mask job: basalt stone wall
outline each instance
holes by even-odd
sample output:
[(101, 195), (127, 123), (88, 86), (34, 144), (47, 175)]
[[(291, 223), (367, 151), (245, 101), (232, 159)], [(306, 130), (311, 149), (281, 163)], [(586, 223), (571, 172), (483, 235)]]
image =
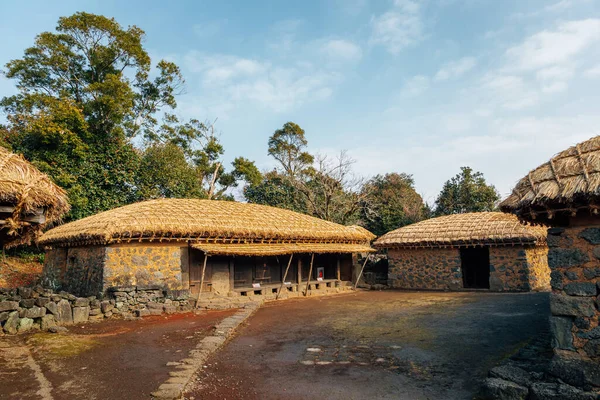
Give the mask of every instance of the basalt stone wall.
[(547, 261), (547, 254), (548, 250), (546, 246), (531, 247), (513, 246), (506, 246), (502, 247), (490, 247), (490, 290), (495, 291), (519, 291), (542, 290), (549, 290), (550, 273)]
[(59, 248), (47, 250), (44, 265), (43, 281), (46, 286), (53, 288), (59, 288), (77, 296), (88, 296), (95, 295), (103, 291), (103, 268), (106, 255), (105, 247), (94, 246), (92, 247), (64, 248)]
[(146, 244), (142, 243), (133, 245), (115, 245), (106, 247), (106, 259), (104, 267), (104, 288), (116, 286), (139, 286), (156, 285), (173, 290), (187, 289), (188, 281), (182, 281), (182, 274), (187, 271), (187, 263), (183, 262), (187, 257), (187, 247), (182, 248), (180, 244)]
[(463, 288), (462, 279), (460, 254), (458, 249), (426, 248), (428, 249), (388, 249), (388, 285), (394, 288), (414, 289), (455, 290)]
[(551, 285), (553, 290), (550, 301), (551, 311), (551, 326), (553, 333), (553, 344), (555, 356), (552, 366), (552, 373), (571, 385), (585, 388), (600, 387), (600, 342), (599, 307), (600, 257), (600, 218), (584, 218), (578, 217), (571, 219), (569, 228), (549, 228), (548, 242), (549, 246), (548, 262), (551, 272)]
[(90, 321), (98, 321), (113, 317), (131, 318), (166, 313), (187, 312), (192, 309), (193, 299), (188, 300), (188, 291), (170, 291), (157, 287), (126, 287), (112, 288), (104, 295), (99, 296), (79, 297), (64, 291), (57, 292), (37, 286), (33, 288), (5, 289), (0, 289), (0, 333), (13, 334), (32, 330), (59, 331), (61, 326)]

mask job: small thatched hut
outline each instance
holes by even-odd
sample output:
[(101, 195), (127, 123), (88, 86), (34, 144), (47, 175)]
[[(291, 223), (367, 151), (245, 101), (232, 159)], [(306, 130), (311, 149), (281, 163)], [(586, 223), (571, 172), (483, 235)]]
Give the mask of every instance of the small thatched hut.
[(49, 177), (41, 172), (21, 156), (10, 152), (0, 146), (0, 244), (4, 247), (9, 247), (21, 244), (29, 243), (49, 224), (56, 221), (70, 209), (65, 191), (53, 183)]
[(383, 249), (387, 249), (389, 267), (388, 274), (388, 284), (393, 287), (407, 289), (457, 290), (465, 289), (488, 289), (494, 291), (517, 291), (540, 290), (549, 287), (549, 272), (547, 264), (547, 248), (545, 244), (545, 230), (538, 227), (529, 227), (522, 225), (516, 217), (498, 212), (482, 212), (450, 215), (434, 218), (403, 227), (385, 234), (375, 241), (374, 246)]
[(511, 194), (500, 206), (503, 211), (514, 213), (524, 221), (534, 224), (547, 223), (554, 226), (548, 230), (548, 263), (551, 270), (551, 284), (553, 291), (551, 298), (551, 324), (554, 338), (553, 342), (557, 355), (553, 363), (553, 372), (566, 382), (579, 387), (600, 386), (600, 335), (598, 301), (600, 278), (600, 216), (598, 212), (600, 205), (600, 135), (567, 149), (532, 171), (519, 181)]
[(288, 292), (303, 291), (310, 279), (315, 289), (345, 287), (352, 279), (352, 254), (373, 251), (369, 244), (374, 235), (362, 228), (344, 226), (287, 210), (259, 205), (234, 202), (191, 199), (162, 199), (142, 202), (114, 209), (55, 228), (45, 233), (38, 243), (47, 247), (45, 270), (46, 275), (54, 275), (64, 289), (79, 295), (95, 294), (116, 286), (141, 285), (155, 285), (174, 290), (188, 290), (194, 294), (199, 292), (216, 295), (261, 295), (275, 293), (284, 281)]

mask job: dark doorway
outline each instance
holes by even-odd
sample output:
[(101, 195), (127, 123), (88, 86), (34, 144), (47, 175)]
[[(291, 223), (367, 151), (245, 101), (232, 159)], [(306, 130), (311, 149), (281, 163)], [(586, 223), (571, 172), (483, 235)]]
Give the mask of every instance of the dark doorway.
[(475, 248), (461, 248), (460, 251), (463, 280), (463, 284), (464, 288), (489, 289), (490, 268), (489, 253), (489, 248), (485, 247), (477, 247)]

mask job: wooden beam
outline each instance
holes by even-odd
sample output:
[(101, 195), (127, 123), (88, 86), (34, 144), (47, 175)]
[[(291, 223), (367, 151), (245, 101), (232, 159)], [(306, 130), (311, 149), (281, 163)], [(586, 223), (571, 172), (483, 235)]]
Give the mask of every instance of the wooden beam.
[(291, 265), (293, 257), (293, 254), (290, 254), (290, 258), (285, 271), (280, 288), (279, 289), (276, 296), (276, 300), (277, 300), (285, 283), (285, 279), (287, 278), (287, 275)]
[(196, 301), (195, 309), (196, 307), (196, 310), (199, 306), (199, 302), (201, 295), (203, 287), (205, 275), (205, 271), (207, 263), (208, 256), (207, 252), (206, 254), (205, 252), (202, 272), (200, 285)]
[(367, 255), (361, 269), (357, 279), (354, 286), (354, 290), (356, 290), (358, 283), (363, 273), (363, 271), (366, 265), (369, 256)]
[(297, 280), (298, 292), (300, 289), (301, 282), (302, 276), (302, 259), (303, 258), (299, 257), (297, 263)]
[(308, 294), (309, 287), (310, 283), (313, 266), (314, 257), (314, 253), (311, 253), (311, 258), (309, 271), (306, 288), (305, 293), (304, 295), (307, 296)]

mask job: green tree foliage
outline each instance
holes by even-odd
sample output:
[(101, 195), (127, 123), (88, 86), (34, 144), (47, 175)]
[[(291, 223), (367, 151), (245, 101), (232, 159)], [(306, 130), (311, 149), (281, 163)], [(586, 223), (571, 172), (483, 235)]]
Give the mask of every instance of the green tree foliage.
[(410, 174), (389, 173), (384, 175), (378, 175), (369, 180), (363, 187), (365, 196), (361, 212), (361, 218), (366, 228), (378, 236), (403, 226), (417, 222), (425, 218), (426, 207), (421, 196), (414, 190), (414, 180)]
[(261, 179), (248, 185), (244, 191), (244, 196), (248, 202), (253, 203), (273, 206), (303, 213), (308, 213), (305, 201), (286, 177), (275, 171), (269, 171)]
[(150, 59), (142, 44), (144, 33), (139, 27), (122, 28), (114, 19), (83, 12), (59, 19), (55, 33), (45, 32), (37, 36), (33, 46), (25, 50), (23, 58), (11, 61), (6, 66), (5, 76), (15, 80), (20, 93), (2, 99), (0, 106), (7, 115), (8, 124), (0, 129), (13, 150), (21, 153), (68, 191), (72, 205), (71, 218), (80, 218), (99, 211), (122, 205), (132, 200), (132, 189), (141, 156), (130, 141), (133, 137), (152, 128), (156, 124), (155, 115), (164, 107), (176, 107), (175, 97), (183, 81), (177, 65), (160, 60), (154, 79), (150, 79), (151, 65)]
[(314, 160), (314, 157), (306, 151), (308, 142), (305, 136), (305, 131), (298, 125), (292, 122), (288, 122), (283, 125), (282, 129), (276, 130), (269, 139), (268, 144), (268, 154), (278, 161), (282, 171), (286, 175), (292, 178), (304, 172), (311, 167)]
[(435, 212), (436, 216), (443, 215), (472, 212), (492, 211), (496, 209), (497, 202), (500, 200), (500, 196), (494, 186), (487, 184), (481, 172), (475, 172), (469, 167), (461, 167), (461, 172), (445, 183), (441, 192), (435, 202)]

